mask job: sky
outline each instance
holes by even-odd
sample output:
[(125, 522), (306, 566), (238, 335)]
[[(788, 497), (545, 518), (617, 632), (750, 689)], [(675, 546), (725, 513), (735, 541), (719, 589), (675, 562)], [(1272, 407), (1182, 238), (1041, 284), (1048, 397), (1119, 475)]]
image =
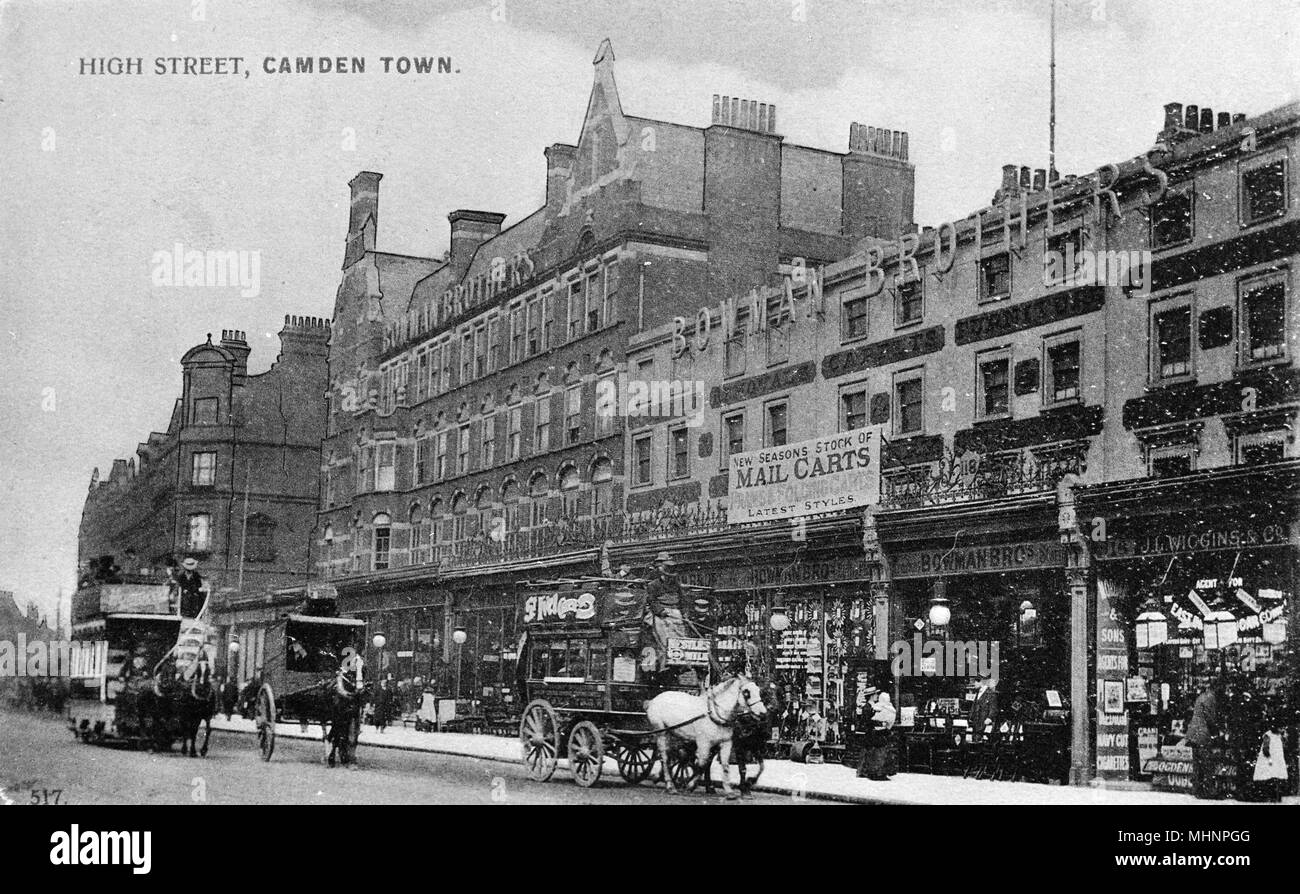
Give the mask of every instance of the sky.
[[(52, 613), (58, 590), (75, 586), (77, 526), (90, 477), (166, 425), (181, 386), (180, 355), (226, 327), (248, 332), (252, 373), (270, 367), (285, 313), (330, 316), (343, 254), (349, 181), (360, 169), (382, 172), (378, 247), (394, 252), (438, 257), (448, 246), (447, 213), (460, 207), (505, 212), (508, 226), (543, 201), (546, 145), (577, 140), (592, 80), (591, 61), (602, 38), (611, 39), (622, 106), (630, 114), (706, 127), (714, 92), (777, 104), (777, 129), (789, 142), (844, 152), (851, 122), (907, 131), (916, 175), (916, 221), (929, 226), (987, 205), (1006, 163), (1047, 167), (1049, 0), (480, 0), (248, 0), (131, 0), (68, 2), (0, 1), (0, 586)], [(1149, 149), (1169, 100), (1253, 115), (1300, 98), (1300, 3), (1294, 0), (1057, 0), (1058, 170), (1080, 174)], [(261, 291), (156, 286), (151, 261), (180, 242), (188, 249), (259, 252)], [(366, 56), (366, 74), (264, 74), (264, 56)], [(243, 57), (250, 76), (154, 75), (155, 57)], [(452, 74), (383, 74), (380, 56), (451, 56)], [(82, 75), (82, 58), (144, 57), (142, 75)]]

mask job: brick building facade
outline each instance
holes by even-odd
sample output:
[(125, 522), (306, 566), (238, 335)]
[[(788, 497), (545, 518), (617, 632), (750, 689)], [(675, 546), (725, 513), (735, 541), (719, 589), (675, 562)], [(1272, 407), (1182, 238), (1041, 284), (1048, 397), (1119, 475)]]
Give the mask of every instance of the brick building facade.
[(318, 496), (320, 441), (324, 430), (328, 320), (288, 315), (279, 334), (281, 353), (268, 370), (257, 375), (248, 373), (249, 346), (243, 332), (226, 329), (217, 343), (208, 338), (181, 357), (182, 389), (165, 432), (152, 432), (131, 459), (115, 459), (110, 474), (101, 480), (96, 469), (82, 513), (78, 550), (83, 581), (101, 556), (111, 556), (119, 574), (130, 580), (164, 582), (167, 565), (193, 556), (215, 599), (218, 623), (233, 623), (240, 601), (277, 588), (304, 584), (308, 577), (310, 541)]
[[(503, 228), (504, 215), (468, 209), (451, 213), (450, 251), (439, 259), (396, 256), (377, 249), (380, 173), (363, 172), (351, 181), (351, 213), (330, 351), (330, 411), (322, 458), (322, 503), (316, 538), (316, 567), (337, 589), (341, 610), (369, 619), (387, 645), (370, 659), (401, 678), (435, 677), (462, 695), (500, 699), (511, 686), (516, 581), (529, 575), (598, 570), (601, 544), (637, 536), (636, 506), (627, 506), (623, 420), (594, 412), (600, 387), (627, 375), (626, 346), (635, 333), (655, 328), (707, 302), (787, 277), (799, 266), (843, 258), (859, 238), (912, 228), (913, 168), (907, 161), (906, 134), (855, 127), (849, 153), (787, 145), (776, 129), (776, 109), (764, 103), (714, 96), (711, 126), (700, 128), (625, 114), (614, 81), (613, 50), (605, 41), (594, 59), (594, 82), (577, 144), (553, 144), (546, 151), (546, 200), (542, 208)], [(456, 668), (446, 631), (463, 626), (469, 637)]]

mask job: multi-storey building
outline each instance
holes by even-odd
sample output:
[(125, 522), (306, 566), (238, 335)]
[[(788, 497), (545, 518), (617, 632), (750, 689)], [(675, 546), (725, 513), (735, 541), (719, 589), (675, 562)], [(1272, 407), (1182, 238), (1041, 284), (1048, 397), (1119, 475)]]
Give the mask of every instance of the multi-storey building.
[[(913, 167), (907, 162), (906, 134), (854, 125), (848, 153), (786, 144), (776, 130), (776, 110), (765, 103), (714, 96), (711, 126), (702, 128), (632, 116), (621, 108), (607, 41), (594, 59), (594, 82), (578, 142), (548, 147), (545, 205), (508, 227), (499, 213), (465, 210), (450, 213), (450, 250), (440, 259), (397, 256), (377, 249), (380, 173), (363, 172), (351, 181), (351, 213), (330, 349), (331, 405), (322, 456), (322, 503), (316, 538), (318, 568), (335, 585), (342, 610), (368, 619), (385, 644), (370, 660), (403, 678), (439, 676), (443, 686), (464, 696), (504, 698), (512, 683), (518, 581), (524, 577), (599, 570), (601, 545), (635, 535), (627, 504), (622, 419), (595, 411), (598, 393), (627, 372), (628, 338), (732, 293), (778, 281), (805, 264), (822, 264), (848, 254), (856, 240), (912, 228)], [(448, 632), (458, 626), (467, 632), (464, 648), (450, 651)]]
[(273, 366), (258, 375), (247, 372), (251, 350), (242, 331), (225, 330), (217, 344), (210, 337), (181, 357), (182, 389), (165, 432), (152, 432), (132, 459), (116, 459), (106, 480), (94, 473), (81, 518), (78, 551), (84, 580), (100, 557), (109, 556), (125, 579), (165, 582), (167, 564), (194, 557), (220, 611), (219, 624), (238, 624), (240, 602), (272, 589), (305, 584), (310, 569), (309, 552), (317, 500), (320, 442), (324, 427), (329, 322), (318, 318), (287, 316), (279, 334), (281, 351)]
[[(1231, 662), (1276, 696), (1296, 683), (1294, 623), (1285, 634), (1296, 586), (1298, 465), (1294, 429), (1300, 396), (1295, 270), (1300, 238), (1295, 162), (1300, 106), (1289, 105), (1251, 119), (1173, 104), (1152, 150), (1085, 176), (1048, 181), (1045, 172), (1007, 165), (993, 205), (915, 237), (904, 230), (783, 288), (740, 294), (630, 338), (628, 368), (654, 368), (670, 384), (708, 386), (707, 407), (628, 422), (628, 504), (659, 508), (658, 537), (615, 546), (614, 561), (643, 565), (659, 549), (673, 550), (692, 581), (713, 586), (725, 605), (727, 644), (766, 640), (774, 607), (784, 626), (766, 668), (800, 700), (830, 712), (853, 701), (858, 670), (897, 690), (906, 719), (962, 696), (964, 679), (946, 679), (922, 641), (997, 647), (1004, 705), (1018, 704), (1022, 720), (1063, 719), (1057, 742), (1075, 781), (1136, 779), (1156, 746), (1176, 741), (1183, 713), (1206, 675)], [(882, 442), (879, 502), (869, 508), (774, 522), (727, 524), (731, 456), (874, 426)], [(1241, 634), (1231, 650), (1205, 650), (1206, 612), (1228, 610)], [(1160, 616), (1169, 618), (1168, 644), (1149, 649)]]

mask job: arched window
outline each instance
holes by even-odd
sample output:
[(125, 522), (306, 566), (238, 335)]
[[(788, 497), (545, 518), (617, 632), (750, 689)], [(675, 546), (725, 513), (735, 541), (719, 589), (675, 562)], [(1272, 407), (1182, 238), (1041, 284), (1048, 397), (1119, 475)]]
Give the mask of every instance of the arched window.
[(544, 526), (547, 521), (547, 500), (549, 492), (546, 476), (540, 470), (531, 477), (529, 484), (529, 502), (530, 506), (529, 519), (529, 526), (534, 528)]
[(562, 501), (562, 511), (565, 518), (572, 519), (579, 515), (579, 496), (580, 476), (576, 467), (570, 464), (563, 467), (560, 472), (559, 479)]
[(492, 506), (492, 490), (487, 484), (479, 486), (475, 492), (474, 506), (477, 517), (478, 533), (485, 536), (489, 531), (491, 526)]
[(418, 503), (412, 503), (409, 512), (411, 559), (412, 563), (423, 563), (428, 561), (428, 544), (425, 517), (422, 509)]
[(373, 545), (372, 564), (373, 570), (385, 570), (390, 567), (391, 519), (386, 513), (379, 513), (372, 519), (372, 541)]
[(596, 460), (591, 466), (592, 500), (592, 516), (597, 517), (608, 516), (612, 511), (613, 483), (612, 463), (609, 458), (603, 457)]
[(501, 487), (501, 498), (504, 510), (505, 529), (507, 533), (519, 530), (519, 499), (520, 495), (517, 483), (514, 478), (508, 478)]
[(444, 510), (443, 502), (440, 497), (433, 497), (430, 502), (429, 509), (429, 520), (431, 555), (432, 559), (436, 561), (439, 557), (439, 544), (445, 540), (442, 515)]
[(451, 507), (452, 517), (452, 539), (458, 542), (466, 538), (466, 522), (467, 498), (463, 492), (458, 492), (453, 498)]

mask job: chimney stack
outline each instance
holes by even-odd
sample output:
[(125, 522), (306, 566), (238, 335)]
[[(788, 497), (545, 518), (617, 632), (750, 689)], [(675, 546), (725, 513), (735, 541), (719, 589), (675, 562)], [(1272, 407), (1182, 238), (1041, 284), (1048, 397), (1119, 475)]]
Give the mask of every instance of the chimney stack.
[(712, 111), (711, 124), (729, 126), (769, 134), (775, 134), (776, 108), (774, 104), (762, 103), (757, 101), (714, 94), (712, 100)]
[(544, 152), (547, 161), (546, 202), (548, 216), (555, 216), (564, 205), (568, 195), (568, 185), (576, 157), (577, 147), (572, 145), (557, 143), (548, 147)]
[(1212, 109), (1208, 107), (1201, 108), (1199, 129), (1201, 133), (1211, 133), (1214, 129), (1214, 114)]
[(349, 182), (350, 192), (349, 224), (344, 264), (345, 268), (355, 262), (367, 251), (373, 251), (375, 247), (378, 219), (378, 199), (379, 183), (383, 175), (375, 172), (361, 171)]
[(478, 246), (496, 236), (499, 232), (506, 215), (501, 213), (462, 209), (458, 209), (448, 215), (451, 229), (449, 262), (457, 277), (463, 276), (468, 269), (472, 258)]
[(850, 129), (849, 148), (850, 153), (867, 154), (896, 159), (904, 162), (908, 161), (909, 148), (908, 143), (909, 137), (907, 132), (869, 126), (853, 122)]
[(251, 351), (243, 331), (230, 329), (222, 330), (220, 345), (235, 356), (235, 374), (236, 378), (245, 376), (247, 369), (247, 359)]
[(281, 360), (289, 355), (326, 357), (332, 324), (329, 319), (297, 315), (285, 315), (284, 325), (279, 335), (281, 343)]

